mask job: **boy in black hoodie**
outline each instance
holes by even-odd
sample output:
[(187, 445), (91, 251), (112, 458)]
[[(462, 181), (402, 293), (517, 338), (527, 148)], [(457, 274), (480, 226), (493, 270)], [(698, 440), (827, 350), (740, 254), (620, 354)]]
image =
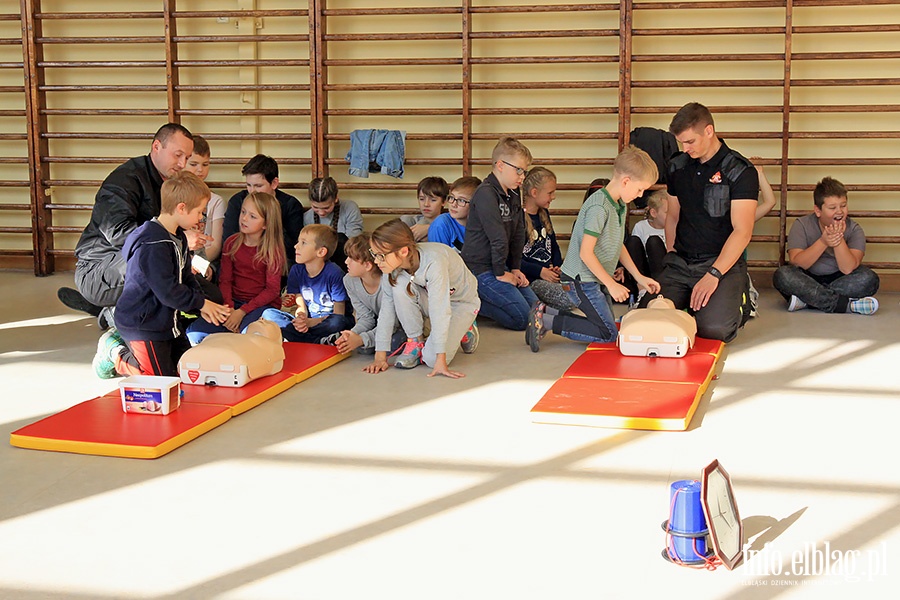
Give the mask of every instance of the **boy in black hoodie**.
[(478, 281), (478, 294), (481, 300), (480, 314), (508, 329), (523, 331), (527, 326), (530, 307), (539, 300), (529, 286), (529, 281), (520, 268), (525, 242), (524, 212), (519, 190), (532, 161), (532, 155), (528, 148), (514, 138), (504, 136), (492, 151), (492, 171), (476, 190), (471, 199), (461, 256)]
[(177, 376), (177, 362), (190, 345), (178, 321), (179, 311), (198, 311), (205, 320), (220, 325), (227, 317), (231, 309), (206, 299), (191, 271), (191, 255), (184, 232), (197, 226), (210, 197), (210, 189), (197, 176), (186, 171), (181, 171), (163, 183), (161, 190), (161, 211), (159, 216), (141, 225), (127, 237), (122, 252), (127, 263), (123, 293), (116, 303), (115, 320), (116, 329), (110, 329), (101, 337), (93, 364), (97, 376), (106, 379), (121, 375), (154, 375)]

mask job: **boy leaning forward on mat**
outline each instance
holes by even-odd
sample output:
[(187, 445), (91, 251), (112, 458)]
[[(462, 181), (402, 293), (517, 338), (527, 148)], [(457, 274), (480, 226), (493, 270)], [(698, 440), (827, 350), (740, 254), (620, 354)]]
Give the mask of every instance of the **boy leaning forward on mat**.
[(126, 262), (124, 290), (116, 305), (115, 326), (101, 337), (93, 364), (97, 376), (107, 379), (120, 375), (177, 376), (177, 363), (190, 344), (179, 321), (179, 312), (199, 311), (203, 319), (218, 324), (225, 321), (232, 309), (206, 299), (192, 273), (190, 255), (185, 231), (195, 228), (201, 219), (210, 197), (210, 190), (200, 178), (188, 171), (181, 171), (162, 183), (160, 215), (141, 225), (127, 237), (122, 252)]
[(657, 180), (657, 167), (651, 157), (642, 150), (629, 146), (618, 155), (613, 166), (613, 178), (605, 187), (593, 193), (582, 206), (575, 223), (567, 252), (561, 268), (560, 281), (571, 302), (583, 312), (584, 316), (559, 311), (540, 302), (536, 302), (531, 309), (526, 330), (526, 342), (534, 353), (539, 351), (541, 338), (549, 331), (577, 341), (595, 342), (608, 342), (616, 339), (618, 333), (610, 298), (620, 302), (628, 300), (629, 289), (613, 279), (618, 261), (633, 276), (639, 287), (655, 295), (660, 287), (656, 281), (640, 273), (623, 243), (628, 204), (638, 197)]

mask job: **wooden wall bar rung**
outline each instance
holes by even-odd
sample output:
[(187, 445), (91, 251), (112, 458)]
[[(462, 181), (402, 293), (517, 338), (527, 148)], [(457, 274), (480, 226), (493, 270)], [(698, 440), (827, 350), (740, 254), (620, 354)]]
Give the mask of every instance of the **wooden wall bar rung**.
[(473, 57), (470, 61), (471, 64), (545, 64), (568, 63), (576, 64), (581, 63), (609, 63), (618, 62), (618, 56), (610, 55), (575, 55), (571, 56), (522, 56), (500, 57)]
[[(77, 140), (148, 143), (148, 133), (129, 133), (156, 116), (180, 121), (215, 144), (239, 144), (251, 153), (277, 143), (284, 188), (301, 190), (308, 178), (329, 174), (330, 168), (368, 216), (409, 214), (415, 204), (377, 198), (395, 191), (410, 196), (422, 174), (440, 174), (449, 180), (461, 174), (484, 175), (490, 167), (489, 146), (502, 135), (513, 135), (532, 146), (537, 164), (561, 168), (557, 191), (573, 203), (554, 203), (553, 217), (570, 219), (577, 214), (583, 189), (591, 178), (608, 173), (615, 150), (570, 156), (553, 142), (582, 141), (621, 147), (635, 125), (664, 121), (680, 107), (671, 98), (747, 88), (742, 105), (704, 101), (733, 124), (720, 128), (722, 138), (760, 144), (780, 143), (781, 150), (764, 151), (760, 164), (781, 169), (773, 187), (782, 199), (764, 221), (780, 230), (753, 236), (753, 244), (778, 244), (779, 259), (751, 257), (750, 266), (775, 266), (783, 259), (785, 234), (791, 219), (809, 212), (788, 204), (788, 196), (809, 196), (817, 168), (887, 168), (900, 165), (900, 157), (856, 155), (847, 147), (832, 157), (794, 153), (793, 147), (814, 140), (896, 140), (900, 129), (827, 131), (793, 125), (789, 115), (873, 113), (887, 124), (900, 107), (887, 88), (900, 85), (900, 77), (876, 65), (852, 78), (808, 69), (810, 61), (853, 60), (875, 65), (900, 58), (900, 52), (890, 47), (847, 52), (847, 45), (816, 43), (816, 36), (887, 36), (900, 32), (900, 21), (827, 24), (795, 18), (800, 8), (897, 6), (900, 0), (721, 0), (674, 2), (607, 2), (494, 6), (470, 0), (427, 6), (328, 7), (337, 0), (312, 0), (302, 9), (287, 0), (270, 0), (271, 9), (176, 11), (177, 0), (164, 0), (162, 12), (41, 12), (40, 0), (22, 0), (22, 14), (0, 15), (0, 20), (35, 22), (32, 59), (0, 62), (0, 69), (31, 69), (37, 80), (32, 108), (0, 107), (0, 117), (25, 118), (40, 148), (23, 157), (0, 157), (0, 164), (34, 166), (39, 201), (3, 203), (0, 208), (6, 215), (30, 209), (44, 211), (29, 227), (3, 222), (0, 233), (49, 238), (39, 251), (0, 248), (0, 256), (33, 256), (36, 273), (53, 272), (53, 257), (72, 257), (71, 247), (53, 248), (53, 235), (73, 237), (80, 229), (75, 223), (52, 224), (51, 213), (86, 214), (105, 165), (123, 162), (123, 156), (72, 156), (71, 148)], [(367, 127), (407, 130), (406, 182), (376, 175), (366, 180), (348, 179), (346, 154), (352, 129)], [(900, 184), (875, 178), (864, 184), (844, 181), (854, 195), (854, 216), (892, 224), (900, 212), (859, 207), (857, 198), (900, 192)], [(791, 88), (868, 87), (850, 103), (816, 105), (792, 99)], [(214, 164), (222, 167), (210, 185), (226, 191), (245, 187), (235, 174), (247, 160), (234, 147), (220, 152), (213, 146)], [(780, 45), (740, 46), (761, 51), (721, 52), (723, 37), (763, 37)], [(100, 44), (140, 48), (139, 60), (124, 60), (128, 54), (93, 57), (82, 49)], [(698, 63), (711, 79), (681, 79), (667, 63)], [(128, 74), (120, 83), (98, 83), (88, 75), (91, 69), (109, 69)], [(177, 50), (207, 43), (225, 50), (213, 60)], [(56, 102), (56, 98), (90, 93), (107, 95), (95, 104)], [(435, 45), (411, 56), (392, 56), (397, 44)], [(872, 244), (890, 248), (899, 238), (879, 230), (868, 237)], [(90, 127), (51, 128), (68, 117), (91, 117)], [(516, 92), (551, 96), (552, 102), (509, 101)], [(531, 72), (559, 64), (561, 76), (535, 79)], [(0, 184), (11, 189), (27, 187), (29, 182), (8, 175)], [(29, 135), (13, 131), (0, 135), (8, 143), (28, 141)], [(418, 69), (434, 71), (433, 83), (409, 76)], [(117, 19), (115, 35), (90, 36), (92, 19), (102, 35)], [(434, 91), (441, 102), (434, 107), (415, 100)], [(675, 43), (690, 35), (690, 54), (679, 54)], [(7, 84), (0, 94), (26, 94), (28, 88)], [(0, 40), (0, 47), (21, 46), (28, 37)], [(778, 123), (752, 130), (739, 119)], [(215, 21), (232, 20), (234, 26), (220, 36)], [(803, 52), (793, 52), (792, 38), (804, 35)], [(804, 61), (803, 78), (791, 75), (795, 61)], [(749, 63), (771, 63), (759, 78)], [(870, 263), (881, 268), (900, 269), (900, 261)], [(352, 69), (366, 69), (376, 77), (355, 78)], [(269, 18), (278, 19), (277, 33), (266, 34)], [(751, 22), (742, 10), (766, 15)], [(53, 59), (45, 60), (42, 48), (54, 48)], [(216, 102), (182, 101), (207, 95)], [(129, 28), (125, 19), (152, 23)], [(773, 90), (784, 98), (780, 104), (768, 98)], [(64, 21), (78, 22), (68, 37)], [(45, 72), (54, 72), (51, 86), (42, 79)], [(110, 144), (109, 155), (121, 155), (122, 149)], [(233, 53), (228, 44), (254, 50)], [(243, 70), (239, 82), (228, 69)], [(642, 75), (663, 72), (666, 80)], [(285, 144), (298, 149), (284, 157)], [(497, 80), (497, 68), (511, 74)], [(157, 107), (164, 91), (167, 108)], [(403, 28), (405, 16), (417, 25)], [(666, 11), (666, 19), (646, 13)], [(444, 128), (456, 120), (459, 131)], [(286, 58), (272, 58), (296, 47)], [(711, 14), (700, 20), (693, 10)], [(60, 54), (63, 43), (73, 51)]]

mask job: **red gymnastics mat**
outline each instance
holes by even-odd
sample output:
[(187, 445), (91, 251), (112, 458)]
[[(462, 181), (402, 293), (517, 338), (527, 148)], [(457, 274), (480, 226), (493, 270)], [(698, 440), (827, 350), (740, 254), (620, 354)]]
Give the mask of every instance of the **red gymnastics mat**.
[(101, 397), (86, 401), (13, 432), (10, 436), (11, 445), (23, 448), (97, 455), (152, 459), (164, 455), (222, 424), (233, 416), (243, 413), (349, 356), (338, 353), (336, 347), (314, 344), (284, 343), (286, 357), (283, 370), (279, 373), (252, 381), (240, 388), (208, 386), (181, 385), (183, 396), (180, 408), (167, 415), (148, 415), (123, 412), (120, 392), (116, 390)]
[(166, 416), (129, 413), (123, 412), (121, 395), (118, 390), (107, 395), (83, 402), (13, 432), (10, 436), (11, 445), (24, 448), (107, 456), (150, 459), (157, 458), (181, 446), (229, 420), (232, 415), (230, 408), (225, 406), (182, 404), (180, 408)]
[(303, 343), (284, 343), (285, 359), (282, 372), (254, 380), (239, 388), (224, 386), (181, 385), (184, 393), (183, 403), (192, 403), (221, 405), (231, 407), (232, 415), (236, 416), (253, 408), (285, 391), (294, 385), (343, 360), (349, 356), (340, 354), (334, 346)]
[(533, 422), (631, 429), (681, 431), (687, 429), (701, 399), (714, 375), (724, 344), (720, 342), (698, 338), (694, 347), (683, 358), (633, 357), (622, 355), (614, 344), (591, 344), (531, 410)]

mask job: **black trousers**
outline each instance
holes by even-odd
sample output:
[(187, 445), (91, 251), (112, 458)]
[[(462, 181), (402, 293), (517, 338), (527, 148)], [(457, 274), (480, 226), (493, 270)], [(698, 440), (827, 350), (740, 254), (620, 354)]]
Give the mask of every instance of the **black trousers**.
[[(721, 278), (717, 288), (710, 298), (706, 306), (698, 311), (689, 311), (695, 316), (697, 325), (697, 335), (704, 338), (729, 342), (733, 340), (744, 320), (743, 299), (748, 287), (748, 276), (745, 258), (740, 258)], [(661, 294), (672, 301), (678, 309), (688, 309), (694, 285), (707, 273), (715, 258), (699, 261), (689, 261), (674, 252), (670, 252), (664, 258), (662, 271), (658, 279), (661, 286)], [(649, 293), (643, 297), (641, 305), (643, 308), (653, 297)]]

